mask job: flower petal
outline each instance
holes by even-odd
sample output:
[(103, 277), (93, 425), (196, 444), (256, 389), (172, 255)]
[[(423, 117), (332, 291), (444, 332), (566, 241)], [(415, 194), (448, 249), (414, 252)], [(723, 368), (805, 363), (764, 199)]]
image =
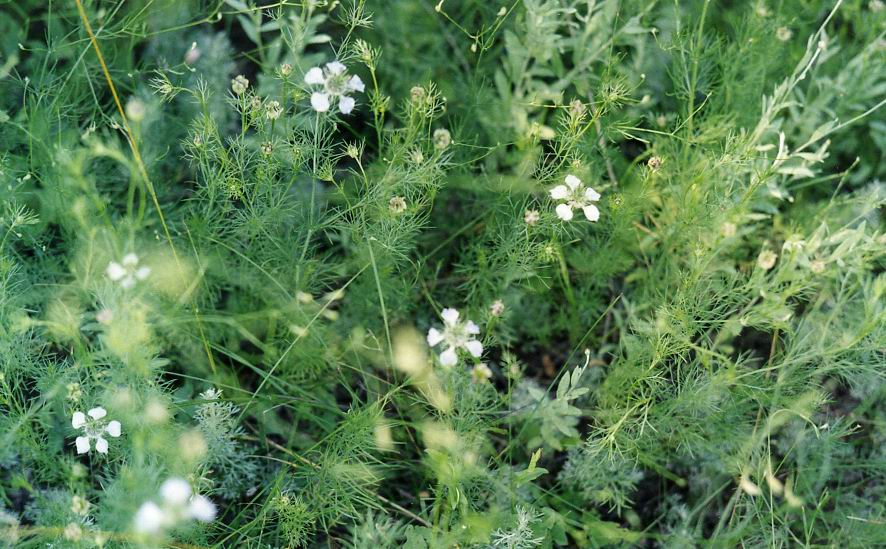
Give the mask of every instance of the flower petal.
[(465, 325), (465, 331), (469, 334), (475, 335), (480, 333), (480, 329), (478, 325), (472, 321), (468, 320)]
[(109, 422), (106, 428), (106, 432), (111, 436), (115, 438), (121, 436), (121, 423), (116, 420)]
[(151, 270), (149, 267), (140, 267), (135, 273), (135, 277), (139, 280), (143, 280), (147, 278), (150, 274)]
[(593, 201), (597, 201), (600, 199), (601, 195), (591, 187), (588, 187), (585, 191), (585, 195), (586, 200)]
[(360, 92), (364, 92), (365, 86), (361, 78), (357, 75), (353, 75), (348, 81), (347, 85), (350, 90)]
[(456, 309), (452, 308), (444, 308), (441, 312), (441, 317), (446, 325), (454, 325), (458, 321), (459, 317), (459, 313)]
[(570, 174), (566, 176), (565, 180), (566, 184), (570, 189), (574, 190), (581, 184), (581, 180), (575, 176)]
[(561, 220), (568, 221), (572, 219), (573, 215), (572, 208), (567, 204), (561, 204), (556, 207), (555, 211)]
[(326, 64), (326, 69), (331, 73), (335, 75), (342, 74), (346, 69), (345, 65), (338, 61), (333, 61)]
[(432, 347), (437, 345), (444, 339), (442, 334), (438, 329), (432, 327), (428, 330), (427, 339), (428, 345)]
[(131, 267), (137, 265), (139, 261), (139, 259), (137, 255), (133, 253), (128, 253), (123, 257), (122, 262), (123, 266)]
[(96, 437), (96, 449), (99, 453), (104, 454), (108, 454), (108, 444), (107, 440), (101, 437)]
[(118, 281), (126, 275), (126, 270), (123, 266), (116, 262), (111, 261), (106, 270), (107, 277), (113, 281)]
[(141, 505), (134, 518), (135, 530), (142, 533), (158, 533), (162, 528), (166, 518), (165, 514), (155, 502), (148, 501)]
[(134, 277), (130, 275), (123, 279), (120, 283), (121, 287), (125, 289), (130, 289), (135, 285), (136, 281)]
[(552, 199), (559, 200), (566, 199), (569, 195), (569, 189), (564, 185), (559, 185), (554, 187), (554, 188), (550, 190), (550, 195)]
[(600, 213), (598, 209), (595, 205), (588, 205), (583, 207), (583, 211), (586, 218), (590, 221), (594, 222), (598, 220), (600, 216)]
[(483, 350), (483, 346), (481, 342), (477, 340), (468, 340), (464, 346), (473, 357), (478, 358), (482, 355)]
[(355, 100), (353, 98), (346, 96), (341, 96), (339, 103), (339, 109), (342, 114), (350, 114), (354, 108), (355, 104)]
[(456, 350), (454, 347), (450, 347), (439, 355), (439, 359), (442, 366), (450, 367), (456, 364), (458, 360)]
[(89, 438), (84, 436), (80, 436), (75, 439), (75, 442), (78, 455), (79, 454), (87, 453), (90, 449), (90, 443)]
[(160, 488), (160, 493), (166, 503), (174, 505), (183, 505), (187, 502), (191, 495), (191, 488), (187, 481), (181, 478), (174, 477), (165, 481)]
[(305, 73), (304, 80), (306, 84), (313, 85), (321, 85), (325, 83), (325, 79), (323, 75), (322, 69), (319, 67), (313, 67)]
[(96, 407), (89, 410), (87, 413), (89, 416), (96, 420), (100, 419), (106, 416), (108, 412), (104, 408), (100, 407)]
[(318, 112), (328, 112), (330, 105), (330, 100), (329, 95), (324, 93), (318, 92), (314, 92), (311, 96), (311, 104), (313, 109)]
[(73, 414), (72, 419), (72, 425), (76, 430), (84, 426), (86, 422), (86, 415), (82, 412), (78, 411)]
[(216, 517), (216, 506), (207, 498), (201, 495), (197, 495), (192, 498), (188, 508), (188, 514), (195, 519), (204, 522), (210, 522)]

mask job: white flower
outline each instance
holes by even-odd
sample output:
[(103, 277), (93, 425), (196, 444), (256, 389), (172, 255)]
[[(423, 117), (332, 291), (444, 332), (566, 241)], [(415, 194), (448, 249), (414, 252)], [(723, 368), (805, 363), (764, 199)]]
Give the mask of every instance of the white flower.
[(143, 504), (137, 512), (134, 519), (135, 525), (135, 529), (140, 532), (147, 533), (156, 533), (163, 529), (166, 521), (166, 517), (163, 511), (159, 506), (149, 500)]
[(204, 522), (211, 522), (216, 517), (216, 507), (209, 499), (204, 496), (193, 494), (190, 486), (185, 479), (174, 477), (165, 481), (160, 488), (160, 504), (153, 501), (148, 501), (142, 504), (134, 518), (134, 526), (136, 531), (147, 534), (155, 534), (189, 520), (198, 520)]
[(203, 496), (197, 495), (191, 498), (188, 508), (189, 513), (192, 518), (202, 522), (210, 522), (215, 518), (216, 512), (216, 507), (209, 499)]
[(480, 333), (479, 327), (472, 320), (460, 321), (458, 310), (447, 308), (440, 313), (445, 324), (442, 332), (434, 327), (430, 328), (427, 335), (427, 342), (432, 348), (444, 342), (446, 349), (439, 355), (440, 363), (445, 366), (452, 366), (458, 361), (457, 352), (460, 347), (476, 358), (481, 356), (483, 349), (482, 343), (474, 337)]
[(241, 95), (245, 92), (249, 85), (249, 80), (242, 75), (239, 75), (231, 81), (231, 87), (233, 92), (237, 95)]
[(279, 118), (283, 111), (282, 107), (278, 101), (269, 101), (266, 106), (266, 115), (269, 120), (275, 120)]
[(555, 211), (560, 219), (567, 221), (573, 219), (573, 209), (581, 209), (588, 220), (593, 222), (599, 219), (600, 213), (597, 207), (591, 203), (599, 200), (600, 194), (590, 187), (585, 187), (579, 178), (573, 175), (568, 175), (565, 179), (566, 185), (559, 185), (550, 190), (550, 195), (553, 199), (564, 201), (557, 206)]
[(490, 306), (489, 311), (491, 316), (497, 317), (502, 315), (505, 309), (505, 303), (500, 299), (495, 300)]
[(187, 502), (191, 495), (191, 488), (187, 481), (180, 478), (174, 477), (165, 481), (160, 488), (160, 494), (165, 503), (173, 505), (182, 505)]
[(98, 452), (106, 455), (108, 451), (108, 442), (104, 437), (105, 433), (115, 438), (121, 436), (121, 423), (115, 420), (107, 422), (102, 419), (107, 415), (107, 411), (101, 407), (97, 407), (89, 410), (86, 414), (79, 411), (74, 413), (72, 419), (72, 426), (76, 429), (82, 429), (84, 433), (83, 436), (78, 436), (75, 441), (78, 454), (87, 453), (91, 447), (91, 439), (96, 441), (95, 447)]
[(338, 109), (343, 114), (350, 114), (355, 106), (356, 102), (349, 94), (355, 92), (363, 92), (366, 87), (358, 75), (348, 75), (346, 66), (336, 60), (326, 64), (324, 68), (314, 67), (307, 71), (304, 78), (305, 83), (311, 86), (322, 86), (322, 90), (314, 91), (311, 96), (311, 104), (313, 109), (318, 112), (328, 112), (334, 100), (338, 99)]
[(536, 210), (531, 209), (527, 209), (524, 214), (524, 222), (528, 225), (533, 226), (539, 221), (540, 217), (540, 213)]
[(139, 259), (135, 253), (130, 253), (125, 255), (120, 263), (113, 261), (110, 262), (106, 270), (106, 274), (111, 281), (118, 282), (125, 289), (131, 289), (139, 280), (143, 280), (149, 276), (150, 272), (150, 267), (138, 267)]

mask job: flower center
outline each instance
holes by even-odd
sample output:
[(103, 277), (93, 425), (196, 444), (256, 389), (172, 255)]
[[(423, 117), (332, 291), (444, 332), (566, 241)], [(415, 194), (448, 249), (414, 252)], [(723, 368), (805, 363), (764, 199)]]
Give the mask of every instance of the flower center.
[(445, 330), (444, 337), (447, 343), (451, 346), (459, 347), (464, 345), (469, 340), (469, 336), (463, 324), (457, 324), (453, 326), (450, 326)]
[(568, 205), (573, 208), (580, 208), (584, 206), (586, 201), (585, 194), (585, 190), (583, 186), (579, 186), (572, 190), (567, 198)]
[(348, 85), (349, 77), (345, 72), (340, 74), (328, 74), (324, 83), (326, 92), (331, 95), (338, 96), (345, 95), (349, 90)]
[(93, 420), (87, 422), (83, 429), (86, 436), (90, 438), (96, 438), (100, 436), (104, 431), (104, 422), (97, 420)]

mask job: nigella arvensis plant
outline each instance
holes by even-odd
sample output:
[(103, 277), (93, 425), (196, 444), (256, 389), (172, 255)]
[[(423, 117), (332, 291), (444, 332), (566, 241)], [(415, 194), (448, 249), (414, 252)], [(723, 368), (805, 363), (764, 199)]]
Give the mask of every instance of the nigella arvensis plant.
[(106, 269), (106, 274), (109, 279), (120, 284), (123, 289), (131, 289), (139, 281), (146, 279), (149, 275), (151, 271), (149, 267), (145, 266), (139, 267), (139, 259), (137, 255), (133, 253), (128, 253), (122, 258), (121, 262), (111, 261)]
[(314, 67), (307, 71), (304, 78), (306, 84), (316, 87), (320, 86), (323, 88), (314, 90), (311, 96), (311, 104), (313, 109), (318, 112), (327, 112), (334, 101), (338, 100), (338, 109), (343, 114), (349, 114), (355, 106), (355, 101), (349, 94), (356, 92), (363, 92), (366, 87), (358, 75), (348, 75), (346, 66), (337, 60), (326, 64), (323, 68)]
[(191, 520), (197, 520), (203, 522), (210, 522), (215, 518), (217, 511), (216, 506), (205, 496), (193, 493), (191, 486), (184, 478), (172, 477), (165, 481), (160, 488), (158, 501), (147, 501), (142, 504), (134, 518), (134, 527), (136, 531), (145, 534), (156, 535), (168, 529), (176, 527)]
[(91, 448), (91, 442), (95, 439), (95, 450), (102, 454), (107, 454), (109, 445), (105, 434), (115, 438), (121, 436), (121, 422), (114, 420), (109, 422), (104, 419), (107, 415), (107, 411), (101, 407), (96, 407), (91, 409), (85, 414), (79, 411), (75, 412), (72, 417), (72, 426), (83, 431), (83, 435), (76, 437), (75, 443), (78, 454), (88, 453)]
[(434, 347), (442, 343), (446, 348), (440, 353), (439, 359), (442, 366), (454, 366), (458, 360), (458, 350), (463, 349), (476, 359), (482, 355), (483, 348), (482, 343), (474, 337), (479, 334), (480, 330), (477, 324), (470, 320), (461, 320), (459, 312), (451, 307), (442, 310), (441, 314), (444, 324), (442, 331), (434, 327), (430, 328), (427, 335), (427, 341), (430, 346)]
[(565, 185), (561, 184), (551, 189), (550, 194), (552, 198), (563, 202), (557, 206), (555, 210), (559, 218), (565, 221), (573, 219), (573, 210), (581, 209), (588, 220), (594, 222), (598, 220), (600, 216), (599, 209), (593, 203), (600, 199), (600, 194), (589, 186), (585, 186), (579, 178), (573, 175), (567, 175), (565, 179)]

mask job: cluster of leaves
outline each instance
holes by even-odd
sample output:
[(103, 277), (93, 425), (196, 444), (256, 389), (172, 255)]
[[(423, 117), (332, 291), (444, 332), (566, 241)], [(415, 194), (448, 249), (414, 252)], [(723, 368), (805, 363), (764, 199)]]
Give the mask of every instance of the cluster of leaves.
[[(886, 7), (878, 0), (739, 2), (716, 8), (706, 0), (673, 3), (626, 0), (415, 1), (409, 0), (151, 2), (0, 2), (0, 541), (17, 546), (453, 547), (650, 546), (876, 546), (886, 544), (886, 238), (884, 227), (886, 144)], [(599, 220), (558, 218), (550, 191), (570, 174), (599, 192)], [(448, 368), (421, 335), (429, 330), (469, 330), (475, 346)], [(168, 479), (190, 486), (193, 499), (176, 501)], [(78, 436), (108, 443), (79, 454)]]

